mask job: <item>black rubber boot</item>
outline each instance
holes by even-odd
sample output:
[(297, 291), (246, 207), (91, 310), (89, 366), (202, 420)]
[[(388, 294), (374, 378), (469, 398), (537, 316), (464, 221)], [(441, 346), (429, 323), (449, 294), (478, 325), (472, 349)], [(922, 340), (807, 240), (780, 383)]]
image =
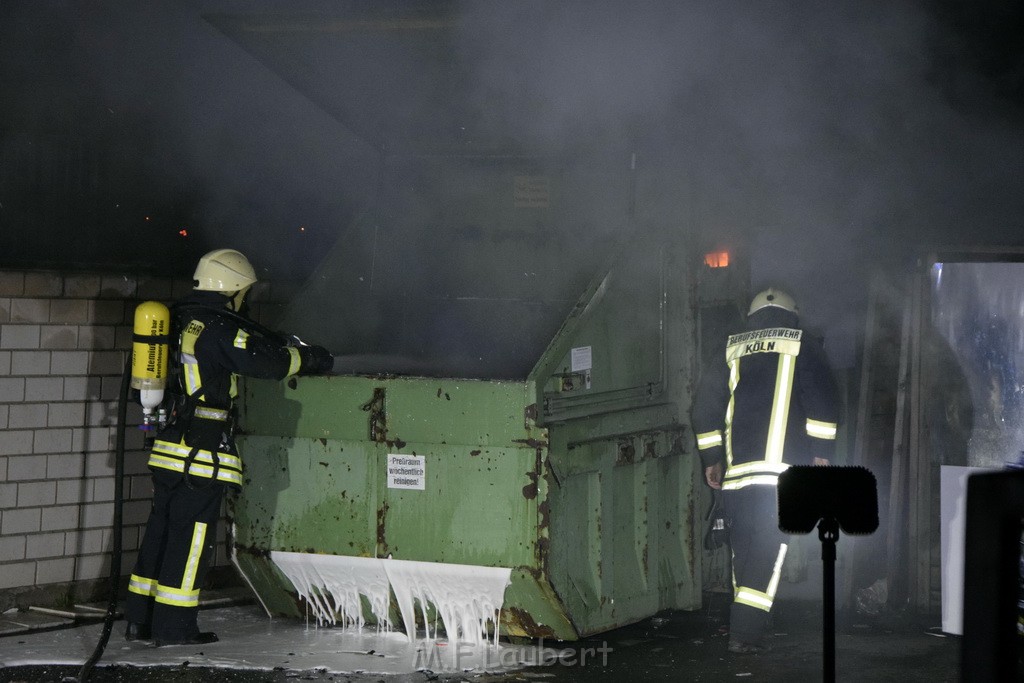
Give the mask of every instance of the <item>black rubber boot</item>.
[(135, 622), (128, 622), (126, 627), (125, 636), (125, 640), (130, 641), (148, 641), (152, 639), (151, 632), (151, 628), (149, 625)]
[(178, 645), (199, 645), (213, 643), (219, 640), (218, 636), (212, 632), (201, 632), (183, 639), (168, 640), (159, 638), (155, 640), (155, 646), (160, 647)]

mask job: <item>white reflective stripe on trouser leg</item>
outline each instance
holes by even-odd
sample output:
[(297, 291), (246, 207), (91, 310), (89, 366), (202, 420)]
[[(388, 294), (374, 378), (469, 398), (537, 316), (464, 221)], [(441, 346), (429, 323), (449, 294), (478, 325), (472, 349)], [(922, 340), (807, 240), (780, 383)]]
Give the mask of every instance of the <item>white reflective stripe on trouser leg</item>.
[(735, 588), (735, 602), (767, 612), (771, 611), (781, 574), (782, 567), (788, 546), (782, 543), (766, 590), (762, 592), (752, 588), (741, 586)]
[(777, 590), (785, 557), (788, 549), (788, 544), (781, 544), (767, 592), (770, 597), (774, 600)]
[(206, 536), (207, 524), (203, 523), (196, 523), (180, 587), (172, 587), (161, 585), (157, 586), (155, 600), (164, 604), (181, 607), (198, 607), (199, 590), (194, 588), (198, 566), (203, 550)]
[(199, 602), (198, 598), (199, 594), (199, 590), (185, 591), (167, 586), (159, 585), (154, 600), (166, 605), (185, 608), (198, 607)]
[(190, 550), (183, 577), (181, 589), (190, 591), (194, 588), (198, 566), (205, 544), (207, 525), (206, 523), (196, 523), (194, 531)]

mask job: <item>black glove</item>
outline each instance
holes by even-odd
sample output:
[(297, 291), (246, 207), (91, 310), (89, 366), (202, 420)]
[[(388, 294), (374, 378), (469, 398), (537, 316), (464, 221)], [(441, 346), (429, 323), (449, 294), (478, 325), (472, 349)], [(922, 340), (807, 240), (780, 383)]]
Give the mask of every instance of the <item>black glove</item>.
[(333, 369), (334, 359), (330, 352), (324, 347), (313, 345), (302, 345), (297, 347), (299, 352), (301, 363), (298, 374), (303, 375), (316, 375), (329, 373)]

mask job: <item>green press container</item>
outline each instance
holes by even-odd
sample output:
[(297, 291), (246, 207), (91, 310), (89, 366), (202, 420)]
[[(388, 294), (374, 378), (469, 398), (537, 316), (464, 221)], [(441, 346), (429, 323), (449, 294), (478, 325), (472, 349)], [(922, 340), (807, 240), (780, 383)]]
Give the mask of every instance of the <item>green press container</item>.
[(457, 566), (499, 567), (511, 570), (500, 613), (500, 635), (573, 640), (644, 619), (666, 609), (699, 609), (702, 592), (703, 485), (688, 418), (699, 349), (696, 311), (700, 263), (683, 246), (636, 244), (586, 290), (525, 379), (514, 380), (405, 376), (374, 373), (292, 378), (285, 382), (245, 381), (240, 402), (246, 485), (232, 505), (234, 560), (270, 613), (301, 617), (307, 610), (294, 585), (273, 561), (274, 552), (300, 553), (313, 565), (329, 556), (401, 560)]

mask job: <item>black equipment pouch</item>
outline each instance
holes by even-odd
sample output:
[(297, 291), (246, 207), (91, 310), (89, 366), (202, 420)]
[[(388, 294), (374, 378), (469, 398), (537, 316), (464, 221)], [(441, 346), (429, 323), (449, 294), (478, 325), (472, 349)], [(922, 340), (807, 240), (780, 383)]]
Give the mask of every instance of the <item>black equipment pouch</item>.
[(706, 550), (715, 550), (729, 543), (729, 530), (731, 526), (731, 522), (721, 502), (721, 493), (717, 490), (712, 492), (712, 505), (706, 518), (708, 525), (703, 544)]

